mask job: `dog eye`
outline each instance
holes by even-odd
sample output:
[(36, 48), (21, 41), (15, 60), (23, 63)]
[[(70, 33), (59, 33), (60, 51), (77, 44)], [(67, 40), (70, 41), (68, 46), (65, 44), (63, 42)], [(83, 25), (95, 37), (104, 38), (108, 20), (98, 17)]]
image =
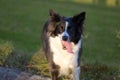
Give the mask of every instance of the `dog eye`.
[(61, 29), (64, 30), (64, 26), (61, 26)]
[(68, 26), (68, 30), (69, 30), (73, 27), (70, 26)]

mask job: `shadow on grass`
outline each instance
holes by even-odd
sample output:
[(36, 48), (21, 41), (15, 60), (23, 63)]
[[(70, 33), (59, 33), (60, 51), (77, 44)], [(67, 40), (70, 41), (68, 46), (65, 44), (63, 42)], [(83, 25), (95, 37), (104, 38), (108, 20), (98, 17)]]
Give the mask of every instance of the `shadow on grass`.
[[(119, 80), (120, 78), (120, 72), (118, 71), (119, 70), (111, 67), (109, 67), (106, 65), (102, 65), (98, 63), (94, 63), (96, 64), (85, 64), (81, 66), (81, 80)], [(30, 62), (29, 63), (26, 67), (27, 70), (31, 72), (36, 74), (45, 76), (50, 77), (49, 70), (49, 68), (43, 52), (44, 51), (40, 50), (39, 51), (35, 53), (32, 57)]]
[[(35, 53), (29, 53), (21, 51), (16, 51), (15, 52), (14, 47), (12, 43), (7, 41), (7, 42), (2, 41), (4, 42), (2, 43), (0, 43), (0, 80), (50, 80), (49, 78), (45, 77), (42, 76), (46, 76), (45, 73), (49, 72), (48, 71), (47, 69), (47, 72), (45, 71), (47, 66), (46, 66), (47, 64), (45, 62), (44, 56), (40, 54), (37, 53), (39, 52)], [(38, 75), (33, 75), (35, 74), (40, 74)], [(45, 75), (41, 76), (43, 74)]]
[(86, 80), (119, 80), (120, 78), (119, 74), (120, 76), (120, 72), (116, 69), (111, 68), (106, 65), (102, 65), (97, 63), (96, 64), (92, 64), (88, 65), (89, 64), (81, 66), (81, 70), (82, 68), (81, 73), (81, 79)]

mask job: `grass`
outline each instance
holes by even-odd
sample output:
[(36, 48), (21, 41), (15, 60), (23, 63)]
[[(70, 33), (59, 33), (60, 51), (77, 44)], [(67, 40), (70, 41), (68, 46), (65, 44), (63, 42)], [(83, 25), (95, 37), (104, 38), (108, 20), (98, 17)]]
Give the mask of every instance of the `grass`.
[[(48, 72), (47, 63), (45, 59), (40, 55), (44, 52), (40, 50), (41, 48), (41, 39), (40, 37), (44, 22), (48, 19), (49, 15), (48, 16), (48, 11), (50, 8), (54, 9), (60, 13), (62, 15), (67, 16), (71, 16), (78, 13), (82, 11), (86, 11), (87, 14), (86, 17), (85, 25), (84, 34), (83, 50), (82, 59), (83, 66), (82, 71), (83, 69), (82, 77), (85, 78), (85, 76), (88, 76), (88, 79), (83, 79), (86, 80), (96, 80), (93, 73), (95, 72), (103, 75), (101, 75), (99, 80), (112, 80), (110, 79), (106, 79), (111, 77), (112, 74), (112, 76), (117, 74), (117, 78), (120, 74), (119, 72), (120, 70), (120, 46), (119, 48), (120, 42), (119, 36), (120, 28), (120, 24), (119, 22), (120, 18), (119, 13), (120, 15), (120, 7), (106, 7), (106, 6), (83, 4), (71, 2), (62, 1), (58, 1), (38, 0), (8, 0), (1, 0), (0, 3), (0, 46), (2, 46), (8, 42), (10, 42), (11, 43), (6, 46), (14, 46), (14, 50), (12, 47), (12, 52), (7, 55), (6, 55), (8, 58), (5, 57), (5, 63), (0, 65), (4, 66), (15, 67), (16, 67), (27, 70), (31, 71), (31, 72), (40, 74), (48, 76)], [(104, 71), (103, 67), (106, 66), (108, 67), (106, 69), (109, 71), (101, 72)], [(103, 79), (102, 76), (109, 76)], [(100, 67), (100, 73), (98, 72), (98, 68)], [(88, 67), (86, 69), (86, 66), (90, 66)], [(87, 71), (83, 72), (87, 69)]]

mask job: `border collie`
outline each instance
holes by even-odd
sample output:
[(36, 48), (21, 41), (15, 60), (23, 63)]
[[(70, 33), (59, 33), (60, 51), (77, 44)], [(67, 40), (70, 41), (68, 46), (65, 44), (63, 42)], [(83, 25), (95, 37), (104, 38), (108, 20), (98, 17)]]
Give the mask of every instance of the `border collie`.
[(82, 12), (77, 15), (76, 15), (72, 17), (67, 17), (61, 16), (56, 12), (52, 10), (49, 10), (49, 13), (50, 17), (46, 22), (44, 26), (42, 34), (43, 50), (45, 51), (45, 55), (49, 63), (50, 69), (52, 80), (61, 80), (63, 76), (68, 76), (69, 80), (80, 80), (80, 64), (82, 48), (82, 41), (83, 35), (82, 37), (83, 31), (83, 25), (85, 18), (85, 12)]

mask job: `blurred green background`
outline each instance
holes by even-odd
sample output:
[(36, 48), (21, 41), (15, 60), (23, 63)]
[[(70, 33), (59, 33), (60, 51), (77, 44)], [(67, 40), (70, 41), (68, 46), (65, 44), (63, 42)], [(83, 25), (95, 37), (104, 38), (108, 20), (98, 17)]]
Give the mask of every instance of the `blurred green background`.
[[(86, 12), (86, 16), (84, 32), (83, 49), (82, 59), (82, 63), (83, 65), (88, 64), (97, 64), (104, 65), (117, 69), (117, 71), (120, 71), (120, 0), (55, 0), (4, 0), (0, 0), (0, 64), (1, 66), (16, 67), (24, 69), (28, 68), (27, 66), (37, 69), (39, 68), (41, 71), (46, 65), (46, 63), (45, 59), (41, 59), (44, 57), (41, 57), (43, 52), (41, 49), (41, 33), (44, 23), (49, 17), (49, 9), (52, 9), (56, 11), (62, 16), (72, 16), (81, 12), (84, 11)], [(41, 55), (33, 56), (37, 53)], [(34, 65), (38, 67), (35, 67), (30, 65)], [(45, 65), (40, 65), (41, 63)]]

